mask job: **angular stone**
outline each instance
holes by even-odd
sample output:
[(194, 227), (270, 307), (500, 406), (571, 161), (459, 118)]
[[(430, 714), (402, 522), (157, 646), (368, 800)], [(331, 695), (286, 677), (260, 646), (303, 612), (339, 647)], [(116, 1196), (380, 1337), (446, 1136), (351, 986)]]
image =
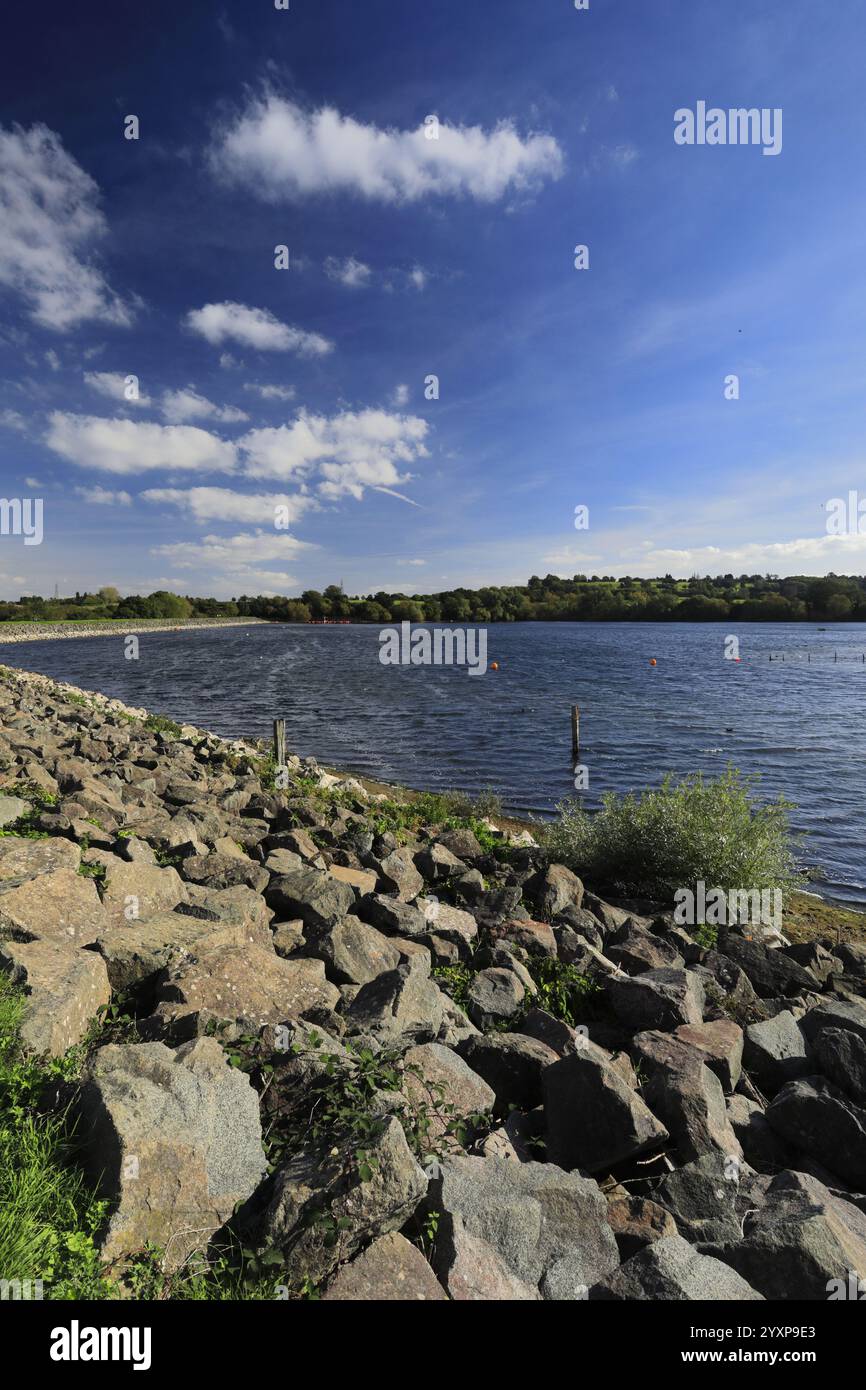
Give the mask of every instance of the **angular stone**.
[(436, 1040), (444, 1020), (444, 999), (442, 993), (429, 977), (430, 963), (429, 954), (411, 956), (408, 962), (362, 986), (347, 1012), (347, 1025), (351, 1033), (373, 1033), (382, 1043), (420, 1042)]
[(307, 934), (310, 951), (326, 963), (329, 977), (339, 984), (366, 984), (386, 972), (395, 970), (401, 962), (400, 952), (392, 941), (373, 928), (350, 914), (327, 930), (310, 929)]
[(576, 1168), (592, 1173), (605, 1172), (626, 1159), (633, 1158), (664, 1143), (669, 1137), (667, 1130), (600, 1051), (591, 1045), (545, 1068), (542, 1077), (547, 1134), (547, 1156), (550, 1162), (568, 1170)]
[(678, 1234), (676, 1222), (669, 1212), (655, 1202), (636, 1196), (608, 1197), (608, 1219), (615, 1236), (621, 1260), (625, 1261), (652, 1242), (670, 1236)]
[(526, 990), (517, 975), (510, 970), (493, 968), (480, 971), (475, 975), (469, 988), (467, 1009), (470, 1019), (481, 1029), (489, 1028), (513, 1018), (519, 1013), (526, 995)]
[(495, 1101), (495, 1092), (455, 1051), (438, 1043), (430, 1043), (410, 1048), (404, 1055), (404, 1089), (414, 1101), (425, 1103), (430, 1109), (430, 1134), (434, 1138), (444, 1133), (453, 1120), (486, 1113), (492, 1111)]
[(702, 1053), (679, 1039), (662, 1033), (650, 1032), (637, 1035), (632, 1041), (632, 1052), (646, 1076), (643, 1092), (644, 1101), (667, 1128), (683, 1162), (689, 1162), (712, 1150), (719, 1150), (726, 1155), (742, 1158), (741, 1148), (728, 1120), (724, 1092), (718, 1078), (704, 1063)]
[(374, 894), (364, 898), (358, 905), (356, 910), (358, 915), (378, 929), (387, 933), (411, 938), (425, 935), (432, 929), (435, 919), (429, 921), (424, 911), (417, 907), (383, 895)]
[(590, 1300), (639, 1301), (755, 1301), (764, 1298), (727, 1264), (700, 1253), (677, 1234), (663, 1238), (648, 1245), (590, 1291)]
[(109, 868), (105, 877), (102, 899), (112, 927), (121, 927), (133, 921), (146, 919), (174, 909), (179, 903), (188, 901), (186, 888), (175, 868), (162, 868), (144, 863), (122, 861), (118, 859)]
[(426, 881), (434, 883), (443, 882), (465, 872), (467, 866), (441, 842), (434, 842), (417, 853), (414, 857), (415, 866)]
[(760, 997), (791, 996), (815, 990), (816, 978), (795, 961), (778, 950), (770, 948), (757, 941), (749, 940), (730, 930), (721, 930), (719, 936), (719, 951), (742, 968)]
[(829, 1000), (805, 1012), (799, 1023), (807, 1040), (812, 1043), (819, 1033), (826, 1027), (848, 1030), (855, 1033), (866, 1041), (866, 1005), (852, 1001)]
[(743, 1235), (715, 1247), (713, 1253), (723, 1258), (768, 1299), (790, 1301), (819, 1301), (848, 1296), (849, 1273), (866, 1273), (866, 1216), (858, 1207), (836, 1195), (815, 1178), (805, 1173), (786, 1171), (772, 1179), (762, 1206), (746, 1219)]
[(162, 914), (147, 921), (101, 931), (91, 946), (105, 961), (112, 988), (119, 993), (147, 986), (172, 960), (189, 954), (197, 955), (217, 946), (233, 946), (243, 949), (248, 945), (270, 946), (270, 934), (266, 926), (247, 927), (237, 923), (213, 922), (184, 914), (171, 912)]
[(25, 988), (28, 995), (20, 1027), (20, 1037), (30, 1053), (60, 1056), (82, 1040), (99, 1009), (110, 1002), (111, 990), (104, 962), (90, 952), (46, 939), (25, 943), (12, 941), (0, 942), (0, 968), (9, 974), (14, 983)]
[(481, 1076), (493, 1089), (500, 1109), (513, 1105), (522, 1110), (529, 1110), (542, 1103), (542, 1076), (544, 1069), (559, 1060), (556, 1053), (544, 1044), (522, 1034), (502, 1033), (469, 1037), (458, 1048), (459, 1053), (475, 1073)]
[(183, 860), (183, 871), (185, 879), (214, 889), (222, 889), (239, 886), (245, 886), (262, 893), (270, 882), (270, 875), (263, 865), (256, 863), (245, 855), (225, 854), (214, 851), (206, 855), (196, 855)]
[(379, 867), (379, 877), (385, 893), (393, 893), (401, 902), (412, 902), (424, 889), (424, 879), (415, 866), (412, 856), (408, 850), (400, 849), (394, 851), (381, 860)]
[(747, 1069), (767, 1095), (772, 1095), (789, 1081), (794, 1080), (814, 1070), (803, 1033), (790, 1011), (785, 1010), (766, 1021), (750, 1025), (745, 1031), (744, 1061)]
[(83, 1145), (87, 1175), (115, 1205), (100, 1250), (105, 1261), (140, 1251), (148, 1241), (165, 1249), (165, 1267), (174, 1270), (195, 1250), (206, 1246), (210, 1237), (255, 1189), (266, 1172), (257, 1097), (244, 1073), (231, 1067), (216, 1039), (200, 1038), (173, 1051), (159, 1043), (105, 1046), (97, 1052), (87, 1068), (79, 1105), (81, 1122), (76, 1136)]
[(79, 875), (73, 868), (59, 868), (50, 872), (42, 872), (35, 878), (0, 891), (0, 921), (29, 938), (54, 940), (62, 944), (81, 946), (93, 941), (109, 922), (108, 915), (100, 900), (95, 884), (91, 878)]
[(185, 957), (168, 964), (155, 990), (157, 1003), (152, 1023), (161, 1032), (185, 1038), (204, 1032), (210, 1023), (230, 1026), (221, 1034), (230, 1037), (246, 1033), (257, 1033), (261, 1028), (313, 1010), (334, 1008), (341, 999), (337, 988), (326, 980), (323, 961), (304, 958), (285, 960), (268, 948), (247, 944), (241, 948), (229, 945), (206, 948), (200, 955)]
[(349, 885), (356, 890), (358, 894), (363, 895), (375, 892), (377, 876), (373, 871), (359, 869), (333, 864), (328, 870), (330, 876)]
[(444, 1214), (439, 1220), (433, 1257), (440, 1277), (452, 1301), (541, 1301), (541, 1295), (537, 1287), (522, 1280), (510, 1270), (491, 1245), (479, 1237), (468, 1233), (460, 1215)]
[(703, 1056), (705, 1063), (719, 1078), (726, 1092), (733, 1092), (741, 1076), (744, 1042), (742, 1029), (730, 1019), (724, 1019), (695, 1025), (682, 1025), (675, 1030), (674, 1036), (698, 1050)]
[(505, 939), (523, 948), (529, 955), (556, 958), (558, 954), (557, 940), (553, 930), (549, 924), (526, 919), (506, 922), (498, 931)]
[[(317, 1284), (330, 1275), (340, 1263), (352, 1258), (369, 1239), (400, 1229), (414, 1212), (427, 1190), (427, 1178), (410, 1152), (400, 1122), (393, 1115), (384, 1121), (380, 1132), (364, 1140), (369, 1175), (360, 1172), (355, 1141), (325, 1153), (310, 1150), (299, 1154), (277, 1172), (269, 1205), (257, 1225), (255, 1236), (259, 1249), (279, 1249), (285, 1256), (283, 1281), (298, 1288), (306, 1278)], [(328, 1224), (311, 1218), (324, 1209), (329, 1214)]]
[(305, 868), (287, 876), (273, 880), (264, 895), (268, 905), (283, 918), (300, 918), (306, 926), (326, 928), (333, 926), (350, 912), (355, 902), (355, 894), (351, 886), (334, 878), (329, 874), (313, 868)]
[(397, 1232), (378, 1238), (368, 1249), (340, 1269), (323, 1296), (324, 1301), (448, 1301), (447, 1295), (420, 1250)]
[(19, 819), (30, 811), (31, 803), (21, 798), (0, 793), (0, 828), (4, 828), (15, 823)]
[(619, 1258), (614, 1236), (607, 1221), (605, 1201), (596, 1183), (575, 1173), (565, 1173), (550, 1164), (515, 1163), (505, 1159), (464, 1157), (445, 1158), (432, 1178), (426, 1206), (453, 1220), (459, 1217), (467, 1234), (488, 1244), (513, 1275), (524, 1284), (539, 1290), (545, 1299), (577, 1300), (584, 1296), (586, 1289), (615, 1268)]
[(524, 885), (524, 895), (535, 904), (541, 914), (548, 920), (557, 916), (570, 908), (581, 909), (584, 897), (584, 888), (580, 879), (564, 865), (554, 864), (532, 876)]
[(747, 1212), (752, 1212), (762, 1205), (770, 1179), (756, 1175), (747, 1165), (717, 1151), (712, 1151), (661, 1178), (653, 1191), (653, 1198), (675, 1217), (679, 1233), (692, 1243), (717, 1242), (738, 1238), (742, 1232), (742, 1224)]
[(671, 942), (644, 929), (630, 921), (611, 935), (605, 945), (606, 956), (631, 975), (639, 975), (649, 970), (666, 969), (682, 969), (684, 965), (683, 956)]
[(823, 1077), (811, 1076), (785, 1084), (766, 1110), (767, 1122), (783, 1139), (819, 1162), (831, 1173), (836, 1174), (855, 1191), (862, 1191), (866, 1185), (866, 1111)]
[(703, 1022), (704, 990), (699, 978), (691, 971), (668, 969), (653, 969), (633, 978), (609, 979), (607, 986), (610, 1001), (617, 1018), (628, 1027), (636, 1031), (649, 1029), (672, 1030), (683, 1024), (699, 1025)]
[(866, 1105), (866, 1039), (848, 1030), (825, 1028), (817, 1035), (815, 1043), (816, 1060), (823, 1074), (838, 1087), (847, 1092), (859, 1106)]
[(415, 905), (424, 915), (429, 930), (438, 936), (462, 944), (472, 943), (478, 935), (478, 925), (474, 917), (468, 912), (440, 902), (434, 898), (419, 898), (416, 901)]

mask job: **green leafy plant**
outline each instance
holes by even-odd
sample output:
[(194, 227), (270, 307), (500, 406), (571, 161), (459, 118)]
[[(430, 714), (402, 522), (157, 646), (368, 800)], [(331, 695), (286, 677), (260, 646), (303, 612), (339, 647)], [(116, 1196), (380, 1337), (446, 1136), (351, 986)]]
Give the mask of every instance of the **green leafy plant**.
[(577, 800), (559, 806), (560, 818), (546, 833), (546, 847), (552, 860), (562, 862), (598, 886), (608, 886), (620, 894), (669, 900), (679, 888), (692, 888), (699, 880), (715, 888), (790, 889), (804, 882), (794, 860), (799, 838), (791, 834), (787, 817), (792, 805), (784, 800), (762, 805), (754, 794), (754, 781), (731, 768), (715, 781), (697, 774), (676, 782), (669, 774), (658, 789), (638, 795), (605, 794), (601, 810), (590, 815)]

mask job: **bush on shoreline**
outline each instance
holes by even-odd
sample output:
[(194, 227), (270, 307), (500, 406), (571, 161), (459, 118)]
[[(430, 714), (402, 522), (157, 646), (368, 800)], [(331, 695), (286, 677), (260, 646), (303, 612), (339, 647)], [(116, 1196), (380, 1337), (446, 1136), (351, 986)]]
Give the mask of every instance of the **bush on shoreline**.
[(668, 902), (679, 888), (692, 888), (700, 881), (716, 889), (791, 889), (802, 885), (804, 878), (797, 870), (795, 855), (799, 840), (789, 830), (788, 815), (792, 805), (782, 800), (762, 805), (753, 793), (754, 780), (731, 768), (715, 781), (696, 774), (677, 781), (669, 774), (658, 789), (622, 796), (608, 793), (599, 812), (590, 815), (575, 798), (559, 805), (560, 819), (546, 833), (545, 842), (552, 859), (562, 862), (595, 885), (613, 888), (622, 896), (642, 896)]

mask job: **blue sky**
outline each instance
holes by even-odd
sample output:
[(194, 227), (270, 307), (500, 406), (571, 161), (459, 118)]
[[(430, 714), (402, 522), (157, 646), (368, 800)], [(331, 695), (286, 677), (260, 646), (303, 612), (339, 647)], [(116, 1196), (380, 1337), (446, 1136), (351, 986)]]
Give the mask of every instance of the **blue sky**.
[[(0, 452), (3, 496), (44, 498), (44, 543), (0, 536), (0, 595), (116, 586), (127, 592), (167, 587), (195, 594), (291, 593), (343, 579), (349, 592), (523, 582), (533, 573), (828, 573), (866, 570), (866, 536), (827, 536), (825, 502), (866, 485), (862, 463), (866, 398), (862, 56), (864, 28), (861, 0), (778, 0), (722, 6), (708, 0), (591, 0), (588, 12), (565, 0), (293, 0), (287, 12), (265, 1), (52, 4), (12, 17), (0, 64)], [(677, 146), (673, 114), (702, 100), (715, 107), (782, 108), (783, 149), (773, 158), (755, 146)], [(574, 270), (574, 245), (589, 245), (590, 270)], [(589, 506), (590, 530), (574, 530), (575, 506)], [(274, 268), (276, 245), (289, 246), (290, 270)], [(740, 377), (740, 399), (725, 400), (725, 377)], [(140, 400), (122, 398), (128, 375), (138, 377)], [(139, 140), (123, 138), (128, 114), (139, 118)], [(290, 529), (273, 524), (279, 503), (290, 507)], [(424, 399), (428, 376), (440, 378), (439, 400)], [(438, 117), (439, 141), (425, 139), (424, 120)]]

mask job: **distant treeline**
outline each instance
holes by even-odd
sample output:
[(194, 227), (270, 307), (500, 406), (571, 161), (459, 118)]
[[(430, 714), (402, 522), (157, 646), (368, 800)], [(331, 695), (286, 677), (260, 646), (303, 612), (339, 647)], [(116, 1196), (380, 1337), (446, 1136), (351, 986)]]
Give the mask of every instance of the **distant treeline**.
[(486, 587), (476, 590), (460, 588), (424, 596), (381, 592), (349, 598), (337, 584), (320, 591), (307, 590), (297, 598), (278, 596), (241, 596), (228, 600), (182, 596), (165, 591), (124, 597), (113, 586), (59, 600), (24, 595), (16, 602), (0, 602), (0, 621), (24, 620), (252, 617), (289, 622), (347, 619), (359, 623), (382, 624), (407, 620), (414, 622), (486, 623), (520, 621), (866, 621), (866, 578), (841, 576), (780, 578), (729, 574), (721, 577), (678, 580), (669, 576), (653, 579), (574, 576), (570, 579), (533, 576), (525, 586)]

